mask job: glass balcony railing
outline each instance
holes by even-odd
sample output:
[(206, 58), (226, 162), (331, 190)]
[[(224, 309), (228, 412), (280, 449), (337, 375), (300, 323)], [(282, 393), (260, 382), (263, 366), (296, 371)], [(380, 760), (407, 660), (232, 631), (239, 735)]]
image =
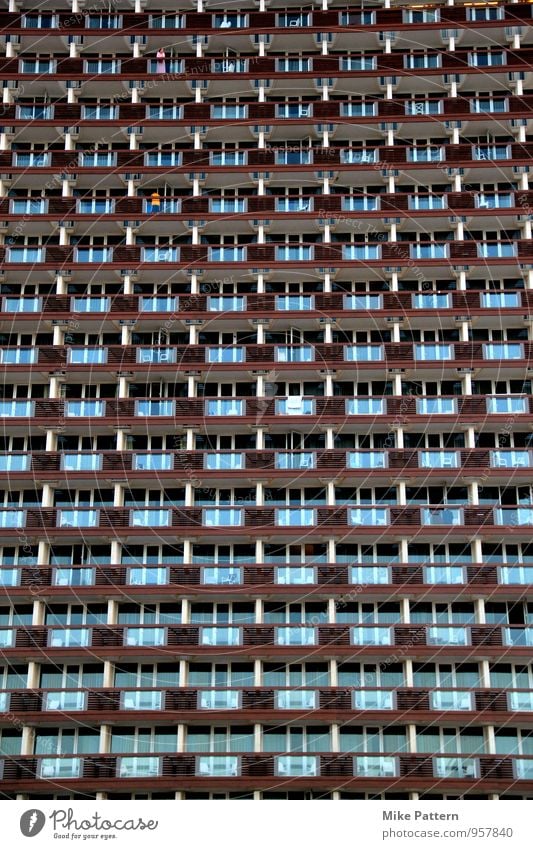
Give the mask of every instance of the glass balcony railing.
[[(313, 210), (313, 198), (300, 198), (283, 197), (275, 199), (275, 208), (276, 212), (283, 212), (287, 213), (296, 212), (307, 212)], [(299, 163), (287, 162), (277, 163), (280, 164), (307, 164), (307, 162), (303, 161)], [(300, 156), (300, 159), (310, 159), (310, 154), (306, 156)], [(287, 155), (286, 159), (293, 159), (294, 154), (291, 154), (291, 156)]]
[(441, 626), (428, 626), (426, 636), (428, 645), (443, 646), (465, 646), (469, 645), (469, 630), (464, 627), (448, 626), (445, 625)]
[(97, 263), (102, 264), (111, 262), (112, 260), (113, 249), (110, 247), (99, 247), (81, 247), (75, 248), (75, 253), (76, 261), (80, 263)]
[[(423, 211), (426, 210), (442, 210), (447, 208), (447, 199), (445, 195), (432, 195), (417, 194), (408, 196), (408, 209)], [(425, 258), (435, 258), (433, 257), (422, 257)]]
[(388, 508), (370, 507), (348, 507), (348, 525), (367, 527), (376, 526), (387, 526), (389, 523), (389, 512)]
[(119, 778), (150, 778), (159, 776), (160, 772), (160, 759), (157, 757), (140, 757), (130, 756), (128, 757), (120, 757), (118, 765), (118, 774)]
[(80, 152), (80, 167), (101, 167), (106, 168), (111, 167), (115, 167), (117, 163), (117, 153), (112, 151), (107, 151), (103, 152)]
[(86, 693), (82, 691), (75, 691), (71, 692), (65, 691), (59, 691), (57, 692), (48, 692), (43, 695), (43, 710), (50, 711), (58, 711), (65, 712), (86, 710)]
[(315, 399), (303, 398), (300, 396), (290, 396), (285, 399), (276, 399), (275, 405), (276, 409), (276, 414), (281, 415), (299, 416), (302, 415), (315, 415)]
[(531, 507), (499, 507), (494, 509), (494, 524), (500, 526), (514, 527), (517, 526), (528, 526), (533, 525), (533, 506)]
[(6, 417), (13, 418), (34, 416), (34, 412), (35, 402), (31, 400), (22, 399), (20, 400), (0, 400), (0, 417)]
[(240, 760), (238, 756), (234, 755), (199, 755), (196, 759), (196, 775), (202, 777), (221, 777), (238, 776), (240, 771)]
[(315, 468), (316, 456), (314, 452), (276, 452), (275, 459), (275, 465), (277, 469), (288, 470), (303, 470)]
[(142, 252), (142, 261), (148, 263), (175, 263), (179, 262), (179, 247), (174, 247), (166, 245), (168, 246), (143, 247)]
[(175, 401), (169, 399), (159, 400), (143, 399), (135, 402), (135, 416), (158, 417), (173, 417), (175, 414)]
[(477, 246), (478, 252), (478, 256), (482, 258), (514, 258), (517, 254), (517, 248), (515, 243), (478, 243)]
[(2, 628), (0, 631), (0, 649), (10, 648), (15, 645), (15, 631), (11, 629), (6, 629)]
[(238, 527), (244, 525), (244, 514), (242, 508), (224, 507), (216, 507), (214, 508), (206, 508), (203, 510), (202, 521), (203, 526), (208, 527)]
[(105, 409), (106, 405), (104, 400), (93, 400), (86, 399), (82, 400), (68, 400), (65, 405), (65, 415), (68, 417), (97, 417), (102, 418), (105, 414)]
[(111, 302), (109, 297), (96, 297), (73, 297), (71, 300), (71, 308), (73, 312), (88, 313), (105, 313), (109, 311)]
[(37, 215), (46, 214), (48, 210), (48, 203), (47, 199), (41, 198), (35, 198), (17, 199), (15, 198), (10, 200), (10, 208), (11, 214), (18, 215)]
[(498, 567), (498, 583), (506, 585), (512, 584), (521, 585), (526, 585), (533, 584), (533, 566), (517, 565), (513, 566), (504, 566)]
[(340, 151), (340, 155), (341, 163), (346, 164), (366, 164), (378, 162), (379, 156), (379, 152), (377, 148), (362, 148), (360, 149), (348, 148)]
[(37, 363), (39, 352), (37, 348), (0, 348), (0, 365), (18, 365), (33, 364)]
[(232, 566), (214, 566), (210, 567), (204, 567), (202, 571), (202, 582), (206, 585), (238, 585), (242, 583), (242, 571), (240, 567)]
[(245, 403), (243, 400), (233, 399), (214, 399), (205, 401), (205, 414), (208, 416), (243, 416), (245, 413)]
[(459, 507), (425, 507), (421, 509), (421, 524), (427, 526), (451, 526), (464, 524), (463, 510)]
[(454, 778), (459, 778), (471, 780), (475, 779), (479, 777), (479, 762), (477, 759), (457, 758), (440, 758), (438, 757), (434, 759), (434, 776), (439, 779)]
[(454, 346), (451, 344), (427, 343), (414, 344), (414, 355), (416, 360), (423, 361), (445, 361), (454, 359)]
[(352, 645), (373, 645), (377, 646), (384, 645), (393, 645), (393, 633), (391, 627), (381, 626), (358, 626), (350, 628)]
[(216, 152), (210, 152), (210, 164), (215, 167), (225, 167), (242, 166), (246, 165), (247, 159), (247, 151), (233, 151), (229, 150), (218, 153)]
[(171, 453), (137, 453), (133, 456), (132, 465), (133, 469), (143, 471), (169, 471), (173, 469), (174, 459)]
[(129, 627), (125, 630), (124, 637), (124, 646), (162, 646), (166, 644), (166, 629), (161, 627), (145, 627), (141, 628)]
[(173, 121), (179, 121), (182, 117), (182, 108), (180, 105), (172, 104), (167, 105), (156, 104), (148, 106), (146, 117), (150, 120)]
[(385, 398), (363, 398), (350, 398), (346, 400), (346, 414), (358, 416), (359, 415), (381, 415), (385, 413)]
[(77, 779), (82, 777), (83, 762), (81, 758), (72, 757), (70, 758), (44, 758), (39, 761), (37, 773), (38, 777), (42, 779)]
[(3, 311), (9, 313), (37, 313), (42, 311), (42, 298), (38, 297), (5, 297), (3, 300)]
[(456, 711), (470, 711), (474, 709), (474, 697), (472, 691), (446, 690), (436, 690), (429, 693), (430, 701), (430, 710)]
[(101, 199), (79, 199), (77, 203), (77, 209), (80, 214), (101, 215), (113, 213), (115, 208), (115, 201), (111, 198), (105, 198)]
[(152, 566), (140, 566), (138, 567), (129, 567), (127, 574), (127, 583), (132, 586), (157, 586), (169, 584), (168, 567)]
[(436, 584), (453, 585), (466, 583), (465, 569), (461, 566), (441, 565), (429, 566), (424, 567), (424, 583), (431, 584)]
[(72, 628), (58, 629), (54, 628), (49, 630), (48, 635), (48, 645), (53, 648), (77, 648), (90, 646), (91, 640), (91, 630), (88, 628)]
[(530, 712), (533, 711), (533, 692), (518, 692), (508, 692), (507, 695), (508, 709), (512, 711)]
[(298, 626), (281, 626), (276, 629), (275, 640), (277, 645), (288, 646), (317, 645), (317, 637), (317, 630), (313, 627), (300, 625)]
[(53, 582), (54, 586), (92, 586), (95, 582), (95, 573), (93, 568), (89, 567), (78, 568), (62, 567), (58, 567), (54, 569)]
[(26, 471), (30, 468), (31, 462), (31, 455), (27, 454), (9, 454), (7, 455), (0, 455), (0, 472), (11, 472)]
[(299, 262), (307, 262), (313, 260), (313, 245), (275, 245), (275, 257), (276, 261)]
[(392, 778), (398, 775), (398, 766), (397, 757), (376, 755), (374, 756), (358, 756), (354, 757), (354, 775), (358, 777), (373, 778)]
[(19, 585), (19, 570), (14, 568), (4, 568), (0, 567), (0, 587), (14, 587)]
[(416, 406), (417, 414), (422, 415), (450, 415), (457, 414), (458, 410), (457, 405), (457, 399), (453, 398), (441, 398), (437, 397), (433, 398), (428, 397), (426, 398), (416, 398)]
[(172, 523), (172, 514), (170, 510), (166, 509), (131, 509), (129, 517), (129, 523), (131, 527), (143, 527), (147, 528), (154, 527), (170, 527)]
[(494, 359), (515, 360), (524, 358), (524, 351), (522, 343), (488, 343), (483, 345), (483, 349), (484, 359), (492, 360)]
[(207, 307), (209, 311), (218, 312), (241, 312), (246, 310), (246, 298), (243, 296), (209, 296)]
[(68, 348), (68, 360), (69, 364), (90, 364), (99, 365), (107, 363), (108, 348)]
[(146, 296), (141, 297), (140, 308), (141, 312), (176, 312), (178, 308), (178, 298), (174, 296)]
[(102, 470), (103, 458), (102, 454), (93, 453), (66, 452), (61, 454), (61, 468), (66, 471), (98, 471)]
[(366, 310), (373, 311), (382, 309), (382, 297), (379, 295), (372, 295), (368, 294), (360, 295), (351, 295), (344, 295), (344, 308), (347, 310)]
[(275, 358), (277, 362), (286, 363), (314, 362), (314, 348), (309, 345), (303, 345), (301, 346), (277, 346), (275, 350)]
[(452, 469), (459, 468), (460, 464), (460, 454), (458, 451), (436, 450), (422, 451), (418, 454), (419, 461), (420, 468), (448, 468)]
[(380, 257), (380, 245), (360, 245), (356, 244), (348, 245), (342, 245), (342, 256), (343, 260), (354, 261), (367, 261), (378, 260)]
[(356, 690), (352, 692), (353, 708), (356, 710), (392, 710), (395, 706), (394, 691), (374, 690)]
[(240, 452), (209, 452), (204, 455), (204, 468), (207, 470), (215, 470), (219, 471), (226, 470), (241, 470), (245, 468), (245, 454)]
[(276, 309), (280, 311), (309, 311), (314, 309), (314, 297), (309, 295), (281, 295), (276, 297)]
[(202, 627), (200, 630), (200, 645), (225, 646), (236, 646), (241, 645), (242, 639), (240, 627), (227, 627), (220, 626), (216, 627)]
[(384, 350), (382, 345), (348, 345), (344, 347), (344, 358), (346, 361), (359, 362), (369, 362), (380, 361), (384, 359)]
[(246, 260), (246, 248), (237, 246), (223, 246), (221, 247), (209, 247), (208, 251), (209, 261), (214, 262), (242, 262)]
[(492, 468), (528, 468), (531, 464), (531, 456), (529, 451), (517, 449), (512, 450), (498, 449), (490, 452), (490, 463)]
[(0, 528), (4, 529), (9, 528), (23, 528), (26, 523), (26, 510), (6, 510), (0, 509)]
[(275, 692), (275, 704), (277, 709), (286, 710), (315, 710), (318, 706), (318, 693), (314, 690), (279, 690)]
[(243, 346), (215, 346), (206, 348), (206, 362), (213, 364), (236, 363), (241, 363), (245, 362), (246, 350)]
[(198, 705), (201, 710), (235, 710), (241, 708), (241, 692), (237, 690), (200, 690), (198, 694)]
[(447, 309), (451, 307), (451, 295), (447, 293), (417, 293), (413, 295), (413, 307), (416, 309)]
[(341, 208), (343, 211), (360, 212), (377, 211), (380, 207), (380, 201), (379, 197), (365, 196), (343, 196), (341, 200)]
[(524, 396), (490, 396), (486, 398), (487, 408), (488, 414), (524, 414), (529, 412), (528, 398)]
[(17, 263), (32, 264), (43, 263), (45, 260), (45, 248), (36, 246), (26, 247), (10, 247), (6, 248), (6, 261), (10, 263)]
[(163, 706), (163, 693), (160, 691), (150, 690), (146, 691), (142, 690), (135, 690), (131, 691), (123, 691), (121, 694), (121, 706), (122, 710), (148, 711), (157, 710), (161, 710)]
[(350, 568), (350, 583), (358, 585), (368, 585), (389, 584), (392, 582), (390, 568), (386, 566), (376, 566), (357, 565)]
[(154, 348), (147, 348), (141, 347), (136, 349), (136, 358), (139, 363), (161, 364), (166, 363), (175, 363), (176, 359), (176, 349), (168, 347)]
[(282, 585), (311, 585), (317, 583), (316, 575), (316, 571), (314, 567), (300, 566), (278, 566), (275, 571), (275, 583)]
[(60, 528), (85, 528), (98, 527), (99, 523), (99, 510), (95, 509), (88, 509), (87, 508), (70, 510), (66, 509), (61, 509), (57, 511), (57, 526)]
[(311, 508), (278, 508), (276, 511), (276, 525), (283, 527), (313, 527), (316, 523), (316, 511)]
[(496, 309), (519, 308), (521, 305), (521, 296), (520, 292), (482, 292), (480, 294), (481, 306), (485, 308)]

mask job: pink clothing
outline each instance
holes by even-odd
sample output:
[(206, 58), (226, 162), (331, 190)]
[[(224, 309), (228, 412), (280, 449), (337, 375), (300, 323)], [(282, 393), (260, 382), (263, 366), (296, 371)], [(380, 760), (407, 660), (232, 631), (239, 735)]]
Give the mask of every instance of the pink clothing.
[(160, 74), (164, 74), (166, 71), (166, 55), (164, 49), (159, 49), (156, 54), (157, 63), (156, 68), (156, 73)]

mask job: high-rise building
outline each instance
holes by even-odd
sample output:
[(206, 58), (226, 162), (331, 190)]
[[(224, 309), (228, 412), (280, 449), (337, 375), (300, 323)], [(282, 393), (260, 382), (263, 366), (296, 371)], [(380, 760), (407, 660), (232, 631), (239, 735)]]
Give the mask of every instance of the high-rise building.
[(412, 3), (272, 0), (104, 0), (9, 0), (0, 10), (0, 243), (1, 476), (5, 487), (0, 509), (0, 790), (4, 798), (495, 799), (533, 796), (533, 429), (533, 249), (529, 179), (533, 146), (532, 3)]

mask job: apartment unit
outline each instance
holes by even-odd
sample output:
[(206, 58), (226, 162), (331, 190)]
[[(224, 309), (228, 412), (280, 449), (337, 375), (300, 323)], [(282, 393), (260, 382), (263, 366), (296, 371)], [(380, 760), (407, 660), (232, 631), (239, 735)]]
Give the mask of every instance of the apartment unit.
[(4, 799), (521, 799), (533, 797), (533, 399), (533, 254), (530, 171), (533, 148), (533, 4), (525, 2), (404, 4), (389, 0), (322, 0), (302, 6), (292, 0), (105, 0), (52, 0), (40, 5), (14, 0), (0, 3), (0, 360), (2, 364), (0, 456), (0, 791)]

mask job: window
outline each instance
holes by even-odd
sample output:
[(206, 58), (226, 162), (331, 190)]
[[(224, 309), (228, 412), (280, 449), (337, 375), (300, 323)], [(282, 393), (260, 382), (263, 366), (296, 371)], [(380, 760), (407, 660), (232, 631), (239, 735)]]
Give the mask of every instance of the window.
[(404, 57), (404, 63), (406, 68), (411, 70), (426, 69), (432, 69), (441, 67), (441, 56), (438, 54), (410, 54)]
[(107, 361), (107, 348), (68, 348), (68, 360), (70, 364), (105, 364)]
[(90, 74), (107, 74), (114, 75), (120, 73), (121, 65), (120, 59), (98, 59), (96, 60), (85, 60), (85, 73)]
[(465, 571), (462, 566), (454, 566), (441, 565), (437, 566), (428, 566), (424, 567), (424, 582), (428, 584), (461, 584), (466, 583)]
[(146, 470), (168, 471), (173, 469), (173, 455), (170, 453), (138, 453), (133, 456), (133, 461), (132, 465), (135, 470), (148, 471)]
[(529, 412), (528, 398), (524, 397), (516, 396), (493, 396), (487, 398), (487, 412), (491, 414), (520, 414)]
[(519, 292), (480, 292), (481, 306), (490, 309), (496, 309), (519, 308), (521, 305), (521, 296)]
[(175, 401), (171, 400), (163, 400), (159, 401), (147, 399), (136, 401), (135, 407), (135, 413), (137, 416), (158, 417), (173, 417), (175, 414)]
[[(8, 455), (0, 455), (0, 471), (6, 472), (13, 471), (27, 471), (30, 466), (31, 456), (27, 454), (10, 454)], [(15, 401), (10, 403), (16, 403)]]
[(405, 102), (405, 107), (406, 115), (411, 116), (425, 116), (438, 115), (443, 112), (443, 101), (438, 100), (438, 101), (425, 100), (415, 101), (414, 100)]
[(509, 108), (507, 98), (503, 97), (496, 97), (491, 96), (487, 97), (478, 97), (471, 100), (470, 103), (471, 112), (476, 113), (500, 113), (507, 112)]
[(245, 454), (234, 452), (209, 452), (204, 455), (204, 468), (208, 470), (239, 470), (245, 468)]
[(421, 509), (421, 521), (423, 525), (433, 526), (438, 525), (459, 525), (463, 524), (463, 512), (461, 508), (455, 507), (429, 507)]
[(34, 348), (0, 348), (0, 364), (5, 365), (12, 365), (33, 364), (38, 361), (38, 349)]
[(200, 690), (198, 693), (198, 705), (200, 709), (207, 710), (231, 710), (238, 709), (241, 705), (241, 692), (237, 690)]
[(276, 468), (285, 470), (289, 469), (294, 470), (300, 470), (311, 469), (315, 467), (315, 456), (314, 452), (276, 452), (275, 459), (275, 464)]
[(295, 12), (291, 13), (281, 13), (277, 15), (278, 26), (280, 27), (299, 28), (311, 26), (311, 17), (308, 13)]
[(90, 297), (86, 298), (82, 297), (73, 297), (71, 300), (71, 308), (73, 312), (90, 313), (99, 313), (108, 312), (110, 308), (110, 298), (104, 297)]
[(46, 214), (48, 209), (48, 201), (43, 198), (29, 198), (25, 199), (11, 199), (10, 204), (11, 213), (17, 215), (35, 215)]
[(314, 360), (314, 350), (312, 346), (285, 346), (276, 346), (275, 353), (276, 362), (290, 363), (311, 362)]
[[(380, 208), (379, 205), (380, 201), (379, 197), (363, 196), (357, 196), (343, 196), (341, 200), (341, 207), (343, 211), (376, 211)], [(376, 299), (379, 303), (379, 296), (367, 296), (367, 297)], [(358, 297), (363, 298), (366, 296), (346, 296), (346, 301), (351, 297)]]
[(233, 245), (225, 245), (227, 246), (213, 247), (209, 247), (208, 255), (209, 257), (209, 261), (216, 262), (243, 262), (246, 258), (246, 248)]
[(101, 121), (113, 121), (118, 119), (118, 106), (107, 104), (100, 104), (95, 106), (82, 105), (82, 119), (86, 120)]
[[(17, 117), (21, 120), (50, 120), (53, 116), (53, 106), (41, 104), (30, 104), (28, 105), (19, 105), (17, 108)], [(44, 154), (47, 158), (47, 164), (49, 164), (48, 154)]]
[(142, 261), (151, 263), (168, 262), (175, 263), (179, 261), (179, 248), (168, 245), (160, 246), (148, 247), (142, 248)]
[(494, 524), (500, 526), (524, 526), (533, 525), (533, 508), (525, 507), (511, 508), (495, 508), (494, 513)]
[(246, 165), (246, 158), (247, 154), (246, 151), (233, 151), (229, 150), (218, 153), (214, 151), (210, 152), (210, 164), (213, 166), (241, 166)]
[(276, 309), (282, 311), (308, 311), (314, 309), (314, 297), (309, 295), (281, 295), (276, 297)]
[(77, 261), (81, 263), (107, 263), (112, 261), (112, 248), (103, 246), (91, 246), (89, 247), (78, 247), (75, 251)]
[(110, 198), (91, 198), (87, 199), (78, 199), (78, 213), (83, 214), (100, 215), (113, 213), (115, 204), (114, 199)]
[(117, 160), (117, 156), (115, 152), (111, 151), (106, 151), (102, 152), (82, 152), (80, 155), (80, 166), (85, 167), (115, 167)]
[(301, 396), (290, 396), (285, 399), (276, 399), (275, 405), (276, 409), (276, 414), (281, 415), (289, 415), (293, 416), (298, 415), (314, 415), (315, 411), (315, 400), (313, 399), (304, 398)]
[(524, 356), (523, 345), (519, 343), (488, 343), (483, 346), (484, 354), (484, 359), (504, 359), (508, 360), (513, 359), (523, 359)]
[(417, 413), (420, 415), (448, 415), (457, 413), (457, 400), (454, 398), (434, 398), (429, 397), (425, 398), (417, 398), (416, 401)]
[(48, 645), (53, 648), (59, 647), (64, 648), (77, 648), (90, 646), (91, 642), (91, 630), (87, 628), (69, 628), (65, 629), (50, 629), (48, 633)]
[(371, 71), (376, 69), (377, 65), (377, 58), (374, 56), (367, 56), (362, 55), (356, 56), (341, 57), (340, 62), (340, 71)]
[(136, 757), (120, 757), (118, 767), (118, 774), (120, 778), (142, 778), (157, 777), (160, 773), (160, 759), (157, 757)]
[(34, 402), (30, 400), (22, 400), (6, 401), (0, 400), (0, 417), (25, 417), (34, 415)]
[(517, 247), (515, 243), (499, 243), (478, 243), (478, 255), (482, 258), (507, 258), (516, 256)]
[(241, 213), (245, 212), (245, 200), (238, 198), (218, 198), (210, 199), (209, 203), (211, 212), (214, 213), (228, 214)]
[(276, 245), (275, 254), (276, 261), (301, 262), (313, 260), (313, 246), (309, 245), (293, 244), (295, 245), (288, 244), (290, 245)]
[(382, 309), (382, 299), (380, 295), (344, 295), (344, 308), (348, 310), (364, 310), (373, 311), (378, 309)]
[(361, 101), (359, 102), (349, 101), (341, 103), (341, 112), (340, 110), (341, 117), (373, 117), (377, 115), (377, 103)]
[(163, 693), (159, 691), (149, 691), (139, 690), (137, 691), (123, 691), (121, 694), (121, 708), (124, 710), (139, 710), (144, 711), (157, 710), (161, 710), (163, 706)]
[(246, 350), (244, 347), (232, 346), (218, 346), (216, 347), (207, 347), (205, 352), (206, 354), (206, 362), (211, 363), (244, 363)]
[(241, 120), (247, 118), (247, 106), (243, 104), (213, 104), (211, 107), (211, 119), (234, 120)]

